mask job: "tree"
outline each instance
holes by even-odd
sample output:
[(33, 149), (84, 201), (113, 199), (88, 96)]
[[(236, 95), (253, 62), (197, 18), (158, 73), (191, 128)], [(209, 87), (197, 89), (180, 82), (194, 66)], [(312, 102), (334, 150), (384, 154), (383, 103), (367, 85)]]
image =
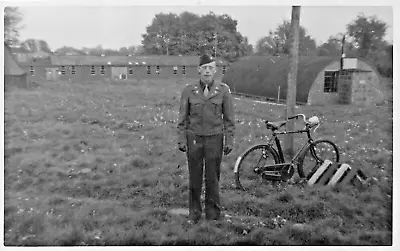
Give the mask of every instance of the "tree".
[(263, 37), (256, 42), (255, 50), (257, 55), (275, 55), (279, 53), (280, 51), (279, 45), (272, 35), (272, 33), (271, 31), (269, 36), (267, 36)]
[(135, 49), (132, 53), (132, 55), (143, 55), (145, 54), (144, 49), (142, 45), (137, 45), (139, 46), (135, 46), (134, 45)]
[(156, 15), (151, 24), (146, 29), (146, 34), (141, 35), (143, 38), (142, 43), (145, 54), (184, 55), (198, 55), (202, 53), (206, 53), (232, 61), (239, 57), (250, 53), (252, 47), (248, 45), (248, 40), (237, 31), (237, 21), (232, 19), (229, 15), (225, 14), (221, 15), (217, 15), (212, 12), (201, 16), (188, 12), (184, 12), (178, 15), (171, 13), (166, 14), (162, 13)]
[(341, 52), (341, 48), (342, 44), (340, 39), (333, 36), (330, 36), (328, 40), (317, 48), (317, 55), (320, 56), (329, 56), (333, 57), (336, 56), (340, 56)]
[(81, 55), (86, 55), (85, 48), (81, 49), (78, 49), (73, 47), (67, 46), (63, 46), (63, 47), (56, 49), (55, 52), (56, 55), (68, 55), (72, 53), (76, 55), (76, 54)]
[(135, 55), (137, 50), (137, 47), (132, 45), (133, 46), (129, 46), (127, 49), (128, 51), (128, 55)]
[(347, 33), (351, 40), (349, 45), (356, 51), (356, 55), (374, 64), (382, 75), (388, 76), (392, 76), (392, 62), (390, 44), (384, 40), (388, 26), (384, 21), (380, 20), (375, 16), (366, 17), (364, 14), (359, 14), (353, 21), (346, 26)]
[(169, 13), (168, 14), (160, 13), (155, 16), (151, 25), (146, 28), (147, 33), (142, 35), (143, 39), (142, 43), (145, 51), (149, 54), (170, 54), (169, 51), (170, 46), (171, 38), (177, 36), (179, 24), (179, 20), (175, 14)]
[(37, 39), (26, 39), (26, 40), (19, 43), (27, 50), (31, 52), (44, 51), (42, 52), (52, 53), (52, 51), (49, 46), (47, 42), (43, 40)]
[(4, 12), (4, 41), (8, 44), (14, 44), (18, 43), (19, 34), (19, 30), (23, 28), (23, 26), (19, 26), (19, 24), (22, 20), (23, 16), (19, 11), (18, 7), (5, 7)]
[(38, 40), (39, 49), (42, 51), (49, 53), (52, 53), (52, 51), (49, 46), (47, 42), (43, 40)]
[(99, 56), (104, 55), (104, 50), (102, 46), (103, 45), (99, 45), (93, 48), (89, 48), (88, 53), (88, 55), (93, 56)]
[(126, 47), (121, 47), (118, 51), (118, 55), (122, 56), (126, 56), (130, 54), (128, 48)]
[(388, 27), (386, 23), (378, 19), (376, 16), (366, 17), (362, 14), (359, 14), (355, 20), (347, 25), (347, 32), (349, 36), (353, 38), (353, 45), (358, 51), (359, 56), (363, 58), (367, 58), (368, 54), (371, 54), (384, 47), (384, 42), (383, 38), (386, 34), (386, 31)]
[[(271, 55), (284, 54), (289, 55), (290, 47), (290, 21), (284, 20), (274, 31), (270, 31), (268, 36), (263, 37), (257, 41), (256, 48), (256, 55)], [(316, 44), (315, 40), (308, 35), (304, 27), (300, 26), (299, 35), (299, 55), (311, 55), (316, 53)]]

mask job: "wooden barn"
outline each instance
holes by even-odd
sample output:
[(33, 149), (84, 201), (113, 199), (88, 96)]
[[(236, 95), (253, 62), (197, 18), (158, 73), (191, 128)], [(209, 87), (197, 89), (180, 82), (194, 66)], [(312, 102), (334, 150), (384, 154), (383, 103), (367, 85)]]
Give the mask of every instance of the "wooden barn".
[[(196, 56), (51, 56), (47, 58), (34, 59), (29, 62), (24, 62), (24, 67), (29, 73), (30, 79), (56, 81), (60, 80), (83, 81), (98, 80), (117, 79), (121, 80), (155, 78), (180, 78), (185, 77), (189, 78), (198, 77), (198, 68), (199, 58)], [(228, 63), (223, 60), (217, 59), (218, 73), (220, 78), (226, 73)]]
[[(375, 104), (381, 102), (384, 98), (384, 94), (383, 89), (380, 84), (380, 76), (376, 69), (369, 63), (359, 58), (344, 58), (342, 70), (341, 67), (341, 59), (328, 57), (299, 57), (297, 81), (297, 89), (296, 100), (300, 103), (312, 105), (337, 104), (353, 104), (362, 105)], [(286, 56), (275, 57), (261, 56), (254, 56), (244, 58), (232, 64), (223, 79), (231, 88), (233, 92), (265, 97), (272, 100), (280, 99), (285, 100), (286, 96), (288, 71), (289, 69), (289, 58)]]
[(18, 65), (16, 61), (12, 55), (11, 49), (5, 43), (4, 46), (4, 86), (5, 90), (9, 89), (11, 87), (28, 88), (28, 84), (27, 73)]

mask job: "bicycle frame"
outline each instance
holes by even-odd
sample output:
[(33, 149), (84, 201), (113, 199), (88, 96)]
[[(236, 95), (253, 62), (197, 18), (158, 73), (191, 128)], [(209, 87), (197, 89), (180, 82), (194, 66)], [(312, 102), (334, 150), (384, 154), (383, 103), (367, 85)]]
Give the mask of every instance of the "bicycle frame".
[[(310, 129), (306, 128), (308, 129), (303, 129), (295, 131), (283, 131), (285, 132), (276, 131), (278, 132), (272, 131), (273, 135), (271, 139), (269, 140), (268, 145), (273, 146), (272, 142), (274, 141), (278, 151), (278, 155), (282, 163), (285, 163), (285, 159), (284, 157), (280, 139), (279, 140), (278, 135), (297, 134), (299, 134), (306, 133), (308, 138), (307, 142), (305, 142), (301, 148), (297, 151), (296, 155), (292, 158), (291, 163), (292, 164), (294, 164), (305, 148), (312, 144), (314, 141), (311, 135)], [(312, 150), (312, 154), (314, 155), (314, 153)]]

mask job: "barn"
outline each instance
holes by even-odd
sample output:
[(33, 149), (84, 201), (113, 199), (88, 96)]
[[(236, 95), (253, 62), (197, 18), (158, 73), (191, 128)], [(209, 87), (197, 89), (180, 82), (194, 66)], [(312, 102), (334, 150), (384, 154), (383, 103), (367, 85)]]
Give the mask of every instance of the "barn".
[[(24, 63), (24, 67), (29, 73), (29, 78), (37, 80), (62, 81), (68, 80), (75, 81), (85, 81), (115, 79), (124, 80), (135, 79), (158, 78), (189, 78), (198, 76), (198, 68), (199, 58), (196, 56), (51, 56), (47, 58), (38, 58)], [(228, 63), (222, 59), (217, 59), (218, 74), (220, 78), (226, 72)]]
[[(384, 98), (384, 94), (383, 89), (380, 84), (380, 77), (376, 69), (366, 61), (359, 58), (344, 58), (342, 70), (341, 67), (341, 59), (329, 57), (299, 57), (298, 68), (296, 102), (304, 104), (313, 105), (336, 104), (353, 104), (362, 105), (375, 104), (381, 102)], [(232, 64), (223, 79), (224, 82), (228, 84), (233, 92), (257, 96), (261, 96), (271, 100), (285, 100), (286, 96), (288, 71), (289, 69), (289, 60), (288, 56), (271, 57), (265, 56), (253, 56), (246, 57)]]
[(11, 49), (5, 43), (4, 46), (4, 87), (6, 91), (8, 88), (13, 86), (21, 88), (27, 88), (28, 86), (27, 73), (23, 70), (20, 67), (14, 59), (12, 55)]

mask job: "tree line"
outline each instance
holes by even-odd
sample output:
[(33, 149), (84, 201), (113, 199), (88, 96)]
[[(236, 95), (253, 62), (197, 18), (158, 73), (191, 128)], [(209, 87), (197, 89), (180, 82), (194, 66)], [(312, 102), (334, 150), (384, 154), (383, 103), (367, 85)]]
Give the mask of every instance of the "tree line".
[[(384, 40), (388, 26), (386, 23), (374, 16), (367, 17), (360, 13), (353, 21), (347, 24), (345, 32), (330, 36), (328, 40), (319, 46), (316, 46), (315, 40), (308, 35), (306, 29), (300, 25), (299, 40), (299, 55), (304, 56), (321, 56), (340, 57), (343, 49), (344, 54), (349, 57), (360, 57), (374, 64), (382, 75), (392, 77), (393, 67), (393, 45)], [(255, 55), (270, 55), (289, 54), (290, 44), (290, 21), (285, 21), (274, 30), (269, 32), (269, 35), (263, 37), (257, 41), (255, 48)]]
[[(116, 50), (104, 48), (100, 45), (93, 48), (76, 48), (68, 46), (64, 46), (53, 51), (49, 47), (46, 41), (31, 39), (23, 41), (18, 40), (19, 32), (22, 28), (19, 24), (23, 18), (17, 7), (6, 7), (4, 20), (5, 26), (4, 38), (7, 43), (21, 45), (28, 51), (35, 51), (39, 50), (60, 55), (76, 54), (81, 55), (197, 55), (208, 53), (214, 56), (220, 57), (232, 62), (243, 56), (258, 55), (276, 56), (282, 54), (289, 54), (290, 44), (290, 20), (285, 20), (265, 36), (260, 38), (254, 46), (248, 43), (248, 39), (237, 30), (238, 21), (233, 19), (227, 14), (218, 15), (212, 12), (204, 15), (199, 15), (185, 11), (179, 14), (169, 13), (162, 13), (156, 14), (151, 23), (146, 28), (146, 33), (142, 35), (142, 45), (123, 47)], [(341, 57), (342, 45), (346, 56), (356, 56), (367, 60), (375, 65), (381, 74), (391, 77), (393, 64), (393, 45), (383, 39), (387, 31), (388, 25), (374, 16), (369, 17), (359, 14), (353, 21), (346, 25), (344, 32), (332, 36), (321, 45), (317, 46), (315, 39), (308, 34), (306, 28), (300, 26), (299, 51), (300, 56), (320, 56)]]
[(252, 54), (252, 47), (248, 42), (247, 38), (237, 31), (237, 26), (238, 22), (226, 14), (218, 15), (212, 12), (201, 16), (186, 11), (178, 15), (173, 13), (160, 13), (155, 16), (150, 25), (146, 27), (146, 33), (142, 35), (142, 42), (145, 52), (149, 54), (186, 55), (198, 55), (204, 53), (208, 53), (214, 56), (225, 58), (226, 60), (233, 61), (240, 57)]

